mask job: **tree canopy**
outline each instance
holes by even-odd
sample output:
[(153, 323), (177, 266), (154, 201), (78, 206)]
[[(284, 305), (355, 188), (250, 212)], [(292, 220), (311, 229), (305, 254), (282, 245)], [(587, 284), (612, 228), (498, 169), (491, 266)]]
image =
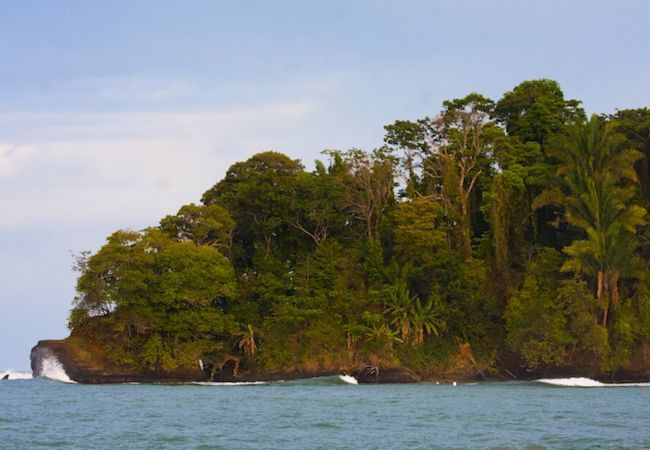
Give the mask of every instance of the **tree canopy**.
[(581, 354), (607, 367), (626, 361), (634, 347), (650, 339), (650, 250), (646, 214), (649, 203), (650, 114), (646, 107), (587, 118), (578, 100), (567, 100), (557, 82), (545, 79), (525, 81), (495, 101), (476, 93), (443, 102), (437, 114), (413, 120), (401, 119), (385, 126), (385, 139), (376, 149), (327, 150), (310, 171), (299, 161), (270, 150), (230, 166), (224, 177), (204, 193), (200, 203), (183, 205), (176, 214), (163, 217), (158, 225), (141, 231), (117, 230), (95, 254), (82, 253), (74, 264), (80, 275), (69, 323), (72, 333), (102, 343), (116, 362), (159, 370), (203, 359), (236, 358), (249, 366), (268, 369), (400, 364), (422, 373), (452, 364), (459, 353), (472, 352), (472, 360), (494, 369), (501, 357), (515, 357), (527, 371), (562, 364)]

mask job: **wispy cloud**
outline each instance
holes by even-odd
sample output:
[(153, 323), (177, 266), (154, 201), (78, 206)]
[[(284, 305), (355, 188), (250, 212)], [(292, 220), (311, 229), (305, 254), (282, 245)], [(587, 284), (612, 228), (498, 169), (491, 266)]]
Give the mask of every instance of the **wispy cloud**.
[(13, 136), (3, 137), (0, 146), (0, 228), (15, 228), (43, 223), (95, 223), (109, 218), (124, 217), (124, 227), (133, 226), (175, 211), (181, 204), (198, 200), (201, 193), (222, 177), (229, 165), (256, 152), (274, 148), (297, 148), (295, 137), (285, 134), (313, 114), (314, 105), (304, 102), (265, 105), (253, 108), (188, 112), (184, 113), (165, 112), (93, 113), (16, 113), (0, 115), (5, 130), (13, 130)]

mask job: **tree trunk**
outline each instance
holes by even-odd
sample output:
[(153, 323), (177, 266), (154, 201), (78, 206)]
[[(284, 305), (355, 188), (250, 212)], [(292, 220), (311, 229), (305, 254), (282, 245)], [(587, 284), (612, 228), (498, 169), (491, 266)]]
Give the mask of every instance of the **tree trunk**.
[(604, 284), (603, 276), (603, 272), (600, 270), (598, 271), (597, 288), (597, 301), (600, 303), (602, 299), (603, 284)]
[(461, 200), (461, 215), (460, 219), (461, 233), (461, 248), (464, 256), (466, 260), (470, 258), (472, 254), (471, 239), (471, 226), (468, 208), (466, 200)]

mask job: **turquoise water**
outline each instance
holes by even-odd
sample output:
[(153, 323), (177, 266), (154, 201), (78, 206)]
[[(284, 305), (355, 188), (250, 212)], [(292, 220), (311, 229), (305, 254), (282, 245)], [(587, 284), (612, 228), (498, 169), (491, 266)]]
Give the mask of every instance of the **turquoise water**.
[(237, 386), (171, 385), (83, 385), (63, 383), (45, 379), (0, 381), (0, 449), (68, 448), (73, 449), (109, 449), (316, 448), (554, 448), (580, 449), (597, 448), (650, 448), (650, 387), (571, 388), (550, 386), (534, 382), (463, 385), (350, 385), (333, 378)]

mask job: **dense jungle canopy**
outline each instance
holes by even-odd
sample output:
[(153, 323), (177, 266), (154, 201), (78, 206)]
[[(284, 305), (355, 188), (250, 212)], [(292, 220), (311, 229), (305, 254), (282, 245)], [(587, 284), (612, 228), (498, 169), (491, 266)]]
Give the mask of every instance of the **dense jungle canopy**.
[(206, 191), (198, 204), (189, 203), (147, 230), (116, 230), (98, 252), (78, 255), (75, 266), (80, 274), (69, 326), (73, 334), (101, 343), (116, 363), (155, 370), (235, 355), (264, 370), (313, 367), (324, 364), (347, 366), (364, 363), (406, 366), (420, 373), (449, 363), (461, 348), (469, 349), (489, 369), (504, 354), (517, 357), (527, 370), (559, 364), (577, 353), (590, 355), (606, 368), (627, 362), (634, 347), (650, 338), (650, 232), (645, 219), (650, 200), (650, 110), (643, 108), (587, 117), (578, 100), (566, 99), (557, 81), (543, 79), (522, 82), (496, 102), (476, 93), (444, 102), (439, 112), (415, 121), (399, 120), (386, 126), (384, 144), (373, 150), (325, 151), (312, 172), (285, 154), (267, 150), (229, 168), (224, 178)]

